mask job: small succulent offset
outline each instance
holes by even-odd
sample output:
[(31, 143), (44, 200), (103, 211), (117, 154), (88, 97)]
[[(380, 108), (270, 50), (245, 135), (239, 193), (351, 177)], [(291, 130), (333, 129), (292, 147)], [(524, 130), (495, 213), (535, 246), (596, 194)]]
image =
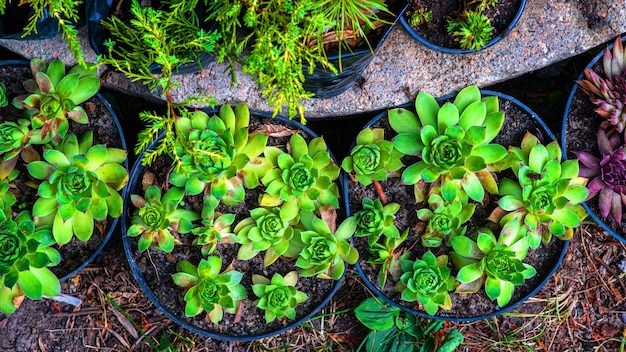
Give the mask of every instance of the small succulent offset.
[(399, 263), (402, 271), (400, 279), (395, 288), (401, 292), (402, 299), (408, 302), (419, 301), (422, 305), (427, 314), (434, 315), (440, 307), (445, 310), (451, 309), (452, 303), (449, 292), (455, 289), (457, 284), (448, 267), (448, 258), (445, 254), (437, 257), (429, 250), (421, 258), (414, 261), (409, 260), (410, 252), (405, 253), (401, 258)]
[(528, 242), (526, 237), (521, 237), (512, 231), (502, 233), (497, 240), (492, 231), (486, 228), (480, 228), (477, 233), (476, 241), (464, 236), (460, 236), (452, 239), (452, 247), (454, 251), (450, 253), (452, 261), (459, 270), (457, 274), (457, 279), (461, 284), (458, 291), (465, 293), (477, 292), (484, 282), (485, 292), (490, 299), (496, 300), (499, 307), (504, 307), (511, 301), (515, 286), (523, 284), (525, 280), (531, 278), (536, 274), (536, 270), (531, 266), (522, 262), (528, 251)]
[(242, 220), (235, 227), (234, 231), (236, 234), (235, 241), (243, 245), (239, 249), (237, 256), (239, 260), (248, 260), (252, 258), (262, 251), (266, 251), (264, 258), (264, 264), (266, 267), (272, 264), (282, 255), (286, 253), (290, 246), (290, 242), (294, 234), (294, 227), (299, 221), (299, 217), (289, 220), (281, 218), (280, 208), (266, 208), (261, 207), (250, 210), (250, 217)]
[(340, 169), (333, 161), (322, 137), (315, 138), (308, 143), (298, 134), (293, 134), (290, 139), (288, 146), (289, 154), (276, 147), (267, 147), (264, 152), (267, 159), (276, 166), (261, 179), (262, 184), (266, 187), (266, 193), (260, 197), (259, 202), (261, 206), (272, 207), (281, 206), (281, 218), (288, 220), (294, 219), (301, 210), (312, 212), (323, 206), (328, 205), (339, 209), (338, 197), (339, 193), (337, 185), (334, 181), (338, 178)]
[(48, 268), (57, 265), (61, 259), (59, 252), (52, 247), (55, 243), (49, 226), (36, 226), (27, 210), (22, 212), (12, 219), (6, 215), (4, 211), (0, 211), (0, 313), (11, 314), (16, 310), (20, 301), (18, 297), (25, 296), (31, 299), (38, 300), (45, 296), (58, 296), (61, 290), (59, 280)]
[(381, 266), (377, 276), (380, 287), (384, 288), (387, 278), (389, 272), (395, 269), (396, 261), (401, 253), (397, 251), (399, 247), (406, 239), (408, 237), (409, 229), (407, 229), (397, 238), (390, 238), (386, 236), (380, 241), (369, 245), (367, 248), (371, 255), (367, 263), (379, 265)]
[(201, 251), (204, 256), (207, 256), (215, 251), (217, 244), (221, 242), (226, 243), (231, 243), (231, 239), (236, 235), (231, 231), (231, 226), (234, 222), (235, 218), (235, 214), (230, 213), (222, 214), (215, 211), (215, 207), (220, 203), (217, 199), (211, 196), (204, 198), (204, 204), (201, 215), (202, 217), (201, 225), (196, 226), (189, 232), (198, 237), (193, 240), (192, 244), (201, 246)]
[(600, 158), (585, 152), (574, 152), (581, 165), (579, 171), (579, 176), (587, 178), (590, 180), (587, 186), (589, 193), (585, 201), (598, 196), (598, 203), (602, 217), (606, 219), (610, 215), (619, 224), (623, 219), (624, 213), (623, 209), (626, 209), (626, 146), (621, 140), (619, 133), (614, 129), (607, 129), (608, 122), (606, 121), (600, 124), (597, 134), (598, 147), (601, 155)]
[(403, 165), (400, 159), (403, 155), (393, 147), (393, 143), (384, 139), (384, 129), (378, 128), (373, 129), (367, 128), (360, 131), (356, 139), (356, 146), (351, 150), (350, 155), (344, 158), (341, 166), (343, 170), (355, 176), (359, 183), (366, 186), (372, 183), (372, 180), (381, 181), (386, 180), (390, 172), (398, 171)]
[(174, 152), (170, 153), (174, 160), (175, 169), (170, 176), (170, 182), (177, 187), (183, 187), (191, 195), (198, 195), (208, 187), (212, 196), (221, 200), (224, 204), (234, 205), (244, 200), (245, 188), (255, 188), (259, 183), (259, 175), (264, 175), (271, 169), (272, 165), (260, 156), (266, 146), (267, 136), (260, 133), (249, 137), (248, 130), (250, 116), (248, 108), (245, 104), (239, 104), (233, 109), (228, 105), (222, 105), (218, 115), (210, 117), (202, 111), (193, 112), (189, 117), (180, 117), (176, 122), (177, 135)]
[(393, 140), (394, 147), (406, 155), (421, 156), (422, 160), (407, 167), (402, 174), (402, 182), (411, 186), (421, 181), (432, 183), (438, 180), (442, 183), (442, 192), (448, 194), (445, 198), (454, 200), (459, 192), (478, 202), (482, 201), (486, 190), (490, 193), (497, 193), (497, 184), (491, 172), (503, 169), (508, 165), (495, 164), (507, 157), (507, 150), (499, 144), (490, 144), (502, 127), (504, 115), (499, 109), (497, 97), (493, 96), (482, 98), (478, 87), (474, 85), (462, 89), (452, 103), (446, 103), (440, 107), (437, 101), (429, 93), (419, 92), (415, 104), (417, 116), (408, 110), (400, 108), (391, 110), (388, 115), (390, 125), (398, 134)]
[(474, 11), (468, 11), (463, 14), (462, 18), (448, 19), (447, 31), (459, 44), (462, 49), (479, 50), (485, 46), (493, 37), (494, 27), (492, 27), (490, 19), (487, 16), (480, 12)]
[(500, 185), (500, 192), (503, 196), (498, 203), (503, 210), (511, 212), (503, 216), (499, 223), (503, 226), (511, 220), (527, 229), (531, 248), (537, 248), (541, 242), (546, 243), (550, 240), (552, 235), (565, 240), (571, 239), (573, 235), (573, 228), (578, 227), (586, 216), (586, 212), (580, 203), (586, 199), (589, 192), (584, 186), (586, 179), (578, 177), (579, 167), (577, 160), (568, 160), (561, 163), (561, 150), (556, 141), (552, 142), (545, 146), (531, 133), (527, 133), (522, 140), (521, 147), (512, 149), (512, 153), (516, 155), (520, 161), (511, 167), (518, 180), (502, 179)]
[(144, 197), (137, 195), (131, 195), (131, 201), (138, 210), (131, 219), (131, 226), (128, 228), (127, 235), (131, 237), (141, 236), (138, 242), (138, 250), (144, 251), (151, 247), (154, 249), (160, 249), (166, 252), (171, 252), (178, 241), (172, 234), (189, 233), (193, 228), (192, 221), (198, 220), (200, 216), (192, 210), (179, 208), (184, 194), (184, 190), (174, 187), (170, 188), (163, 196), (159, 187), (155, 185), (151, 185), (146, 188)]
[(241, 300), (245, 298), (247, 294), (244, 286), (240, 284), (243, 274), (239, 271), (227, 269), (221, 273), (222, 259), (218, 256), (209, 256), (208, 258), (202, 259), (197, 267), (189, 262), (185, 261), (178, 262), (176, 266), (178, 273), (172, 274), (172, 278), (175, 284), (186, 289), (184, 299), (186, 303), (185, 308), (185, 316), (192, 317), (206, 311), (212, 323), (217, 324), (222, 320), (224, 309), (227, 313), (234, 314), (238, 307)]
[(603, 66), (605, 77), (602, 77), (590, 68), (584, 68), (584, 74), (586, 79), (576, 81), (584, 92), (591, 97), (593, 103), (596, 107), (596, 113), (607, 120), (618, 129), (621, 134), (626, 128), (626, 49), (623, 45), (619, 37), (614, 41), (612, 52), (606, 47), (603, 58)]
[(470, 219), (474, 212), (476, 204), (464, 202), (457, 199), (448, 200), (433, 192), (428, 199), (429, 208), (422, 208), (417, 211), (417, 216), (420, 220), (428, 222), (425, 232), (421, 235), (422, 245), (425, 247), (439, 247), (444, 240), (448, 247), (452, 237), (465, 235), (467, 228), (464, 224)]
[(87, 123), (88, 118), (84, 109), (79, 105), (96, 94), (100, 87), (100, 81), (96, 74), (96, 66), (74, 66), (67, 74), (62, 60), (56, 59), (49, 63), (39, 59), (32, 59), (30, 65), (34, 78), (24, 82), (24, 86), (30, 94), (16, 97), (13, 103), (16, 107), (24, 109), (31, 120), (33, 128), (41, 130), (41, 138), (43, 139), (47, 136), (55, 136), (64, 137), (68, 129), (68, 119), (83, 124)]
[(127, 157), (126, 151), (118, 148), (108, 148), (104, 145), (93, 145), (93, 133), (89, 130), (79, 139), (72, 133), (66, 135), (63, 141), (52, 149), (43, 149), (43, 160), (32, 161), (27, 166), (30, 176), (43, 181), (38, 188), (38, 198), (33, 206), (33, 214), (37, 223), (51, 224), (54, 237), (59, 244), (67, 244), (74, 235), (82, 241), (89, 240), (94, 230), (94, 221), (103, 221), (109, 216), (115, 218), (122, 215), (123, 202), (119, 192), (128, 181), (128, 172), (123, 164)]
[(362, 201), (362, 209), (354, 214), (357, 224), (355, 234), (356, 237), (368, 237), (368, 243), (371, 245), (378, 241), (381, 235), (383, 235), (388, 238), (396, 238), (400, 237), (400, 233), (395, 224), (395, 215), (401, 207), (396, 203), (391, 203), (384, 205), (380, 199), (373, 200), (366, 197)]
[(356, 220), (353, 218), (348, 218), (341, 223), (334, 233), (326, 223), (310, 212), (303, 211), (301, 214), (301, 223), (305, 229), (298, 232), (300, 244), (303, 248), (297, 260), (295, 265), (302, 269), (299, 276), (306, 277), (310, 277), (315, 276), (326, 279), (330, 278), (337, 280), (343, 275), (345, 268), (345, 263), (354, 264), (358, 258), (358, 251), (350, 244), (349, 239), (355, 231), (356, 227)]
[(254, 302), (257, 307), (264, 310), (266, 323), (269, 323), (278, 318), (286, 317), (291, 320), (295, 319), (296, 315), (295, 307), (309, 298), (306, 294), (297, 290), (295, 286), (298, 278), (297, 272), (291, 271), (283, 277), (282, 275), (275, 273), (270, 280), (260, 275), (253, 275), (252, 280), (252, 289), (254, 293), (259, 299)]

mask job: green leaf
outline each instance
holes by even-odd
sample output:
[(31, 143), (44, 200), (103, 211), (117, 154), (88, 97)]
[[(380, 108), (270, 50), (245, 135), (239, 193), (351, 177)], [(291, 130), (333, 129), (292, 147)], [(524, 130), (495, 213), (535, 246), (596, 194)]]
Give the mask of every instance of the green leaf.
[(400, 315), (400, 309), (387, 303), (383, 303), (382, 299), (370, 297), (360, 303), (354, 311), (355, 315), (360, 322), (368, 328), (372, 330), (387, 330), (394, 326), (395, 320)]
[(33, 161), (26, 166), (31, 176), (37, 179), (41, 180), (45, 180), (49, 178), (56, 169), (54, 166), (44, 161)]
[(457, 95), (454, 100), (453, 104), (457, 107), (458, 111), (463, 112), (471, 104), (475, 102), (479, 102), (481, 100), (481, 96), (479, 88), (475, 85), (471, 85), (462, 89)]
[(443, 134), (447, 128), (456, 125), (459, 121), (459, 112), (456, 107), (456, 106), (450, 103), (445, 103), (438, 112), (437, 119), (438, 124), (437, 125), (437, 129), (439, 134)]
[(29, 271), (20, 271), (17, 283), (21, 289), (28, 298), (35, 300), (41, 300), (43, 293), (43, 289), (42, 284), (39, 279), (36, 275)]
[(437, 127), (437, 117), (439, 110), (439, 105), (435, 98), (429, 94), (422, 91), (418, 93), (415, 102), (415, 107), (421, 123), (421, 126), (430, 126)]
[(468, 130), (471, 126), (480, 126), (485, 119), (486, 115), (486, 107), (485, 103), (478, 101), (470, 103), (464, 111), (463, 110), (459, 120), (459, 124), (464, 130)]
[(399, 134), (407, 133), (413, 135), (420, 135), (420, 129), (422, 126), (418, 120), (416, 115), (410, 111), (402, 108), (396, 108), (398, 109), (393, 109), (388, 112), (388, 119), (391, 126), (394, 131)]

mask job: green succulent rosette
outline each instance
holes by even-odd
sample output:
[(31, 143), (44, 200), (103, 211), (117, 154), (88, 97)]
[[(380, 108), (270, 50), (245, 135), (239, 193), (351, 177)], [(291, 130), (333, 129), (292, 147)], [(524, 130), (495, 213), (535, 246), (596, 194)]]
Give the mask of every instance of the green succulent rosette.
[(498, 97), (492, 96), (482, 98), (477, 86), (470, 86), (461, 90), (452, 103), (445, 103), (441, 108), (435, 98), (423, 91), (418, 94), (415, 104), (417, 115), (408, 110), (399, 108), (388, 111), (389, 124), (398, 134), (393, 140), (394, 148), (407, 155), (420, 156), (422, 160), (407, 167), (402, 174), (403, 184), (419, 186), (420, 180), (430, 184), (439, 180), (443, 186), (442, 192), (450, 194), (445, 198), (452, 199), (457, 198), (457, 193), (463, 193), (478, 202), (482, 201), (486, 192), (497, 194), (498, 186), (492, 172), (504, 169), (510, 165), (501, 163), (507, 155), (507, 150), (499, 144), (490, 144), (501, 129), (505, 115), (499, 111)]
[(190, 233), (197, 236), (191, 244), (201, 246), (201, 251), (204, 256), (207, 256), (215, 251), (217, 244), (221, 242), (226, 243), (230, 243), (235, 236), (231, 229), (235, 219), (235, 214), (228, 213), (224, 214), (214, 211), (220, 201), (212, 196), (204, 197), (204, 203), (201, 216), (202, 218), (201, 224), (192, 228)]
[(454, 278), (451, 274), (450, 268), (447, 267), (448, 257), (444, 255), (437, 257), (429, 250), (420, 259), (413, 261), (408, 259), (411, 253), (408, 252), (403, 255), (399, 263), (402, 273), (399, 281), (396, 286), (396, 289), (401, 292), (401, 298), (408, 302), (418, 301), (422, 304), (424, 309), (428, 314), (433, 315), (437, 312), (439, 308), (447, 310), (451, 309), (452, 304), (449, 292), (453, 290), (456, 286), (456, 282)]
[(358, 258), (358, 252), (349, 242), (350, 237), (354, 234), (356, 227), (356, 222), (354, 218), (348, 218), (341, 223), (334, 233), (324, 221), (318, 218), (312, 212), (301, 212), (301, 223), (304, 229), (297, 231), (296, 245), (302, 248), (296, 263), (296, 267), (301, 268), (300, 276), (305, 277), (317, 276), (318, 278), (338, 280), (343, 275), (345, 268), (345, 263), (354, 264)]
[(544, 147), (534, 135), (527, 133), (523, 139), (520, 148), (513, 148), (513, 153), (519, 158), (519, 162), (515, 164), (512, 168), (517, 177), (517, 181), (509, 179), (502, 179), (499, 193), (504, 196), (497, 202), (501, 208), (509, 213), (503, 216), (500, 221), (501, 226), (515, 226), (519, 233), (525, 233), (529, 238), (530, 248), (537, 248), (540, 244), (549, 242), (553, 234), (564, 241), (572, 238), (574, 228), (578, 227), (586, 216), (586, 212), (580, 203), (584, 201), (588, 195), (588, 190), (585, 186), (586, 179), (578, 177), (579, 165), (577, 160), (569, 160), (561, 162), (561, 150), (555, 140)]
[(64, 137), (69, 129), (68, 119), (83, 124), (87, 124), (88, 118), (85, 110), (79, 105), (97, 93), (100, 87), (100, 81), (96, 74), (96, 66), (74, 66), (67, 74), (62, 60), (56, 59), (49, 63), (37, 58), (31, 60), (30, 65), (34, 78), (26, 81), (23, 85), (30, 94), (16, 97), (13, 103), (16, 107), (24, 109), (31, 120), (33, 128), (41, 130), (41, 139), (49, 135)]
[(171, 275), (175, 284), (186, 289), (184, 298), (185, 302), (185, 316), (192, 317), (206, 311), (212, 323), (217, 324), (223, 319), (223, 315), (224, 309), (227, 313), (234, 314), (241, 300), (245, 298), (247, 294), (245, 289), (240, 283), (243, 276), (241, 272), (234, 270), (227, 270), (221, 273), (222, 259), (218, 256), (209, 256), (208, 258), (202, 259), (197, 267), (186, 260), (177, 263), (177, 273)]
[(248, 128), (250, 118), (249, 111), (246, 105), (240, 103), (234, 110), (228, 105), (223, 105), (218, 115), (210, 117), (202, 111), (195, 112), (177, 119), (176, 124), (177, 137), (175, 150), (172, 154), (176, 167), (170, 176), (170, 182), (174, 185), (185, 189), (188, 194), (193, 195), (199, 194), (208, 188), (211, 195), (228, 205), (236, 205), (244, 200), (245, 188), (253, 188), (259, 185), (259, 175), (264, 175), (273, 165), (261, 156), (266, 146), (267, 136), (261, 133), (249, 135)]
[(49, 226), (36, 226), (29, 212), (25, 211), (17, 215), (15, 219), (7, 218), (4, 212), (0, 210), (0, 312), (7, 314), (13, 313), (17, 308), (14, 298), (25, 296), (31, 299), (38, 300), (45, 296), (58, 296), (61, 290), (59, 280), (48, 268), (56, 265), (62, 260), (58, 251), (52, 247), (55, 243)]
[(64, 140), (52, 149), (44, 149), (43, 160), (34, 161), (26, 165), (30, 175), (43, 182), (38, 187), (38, 197), (33, 206), (33, 215), (37, 224), (51, 224), (55, 240), (61, 245), (69, 242), (74, 235), (82, 241), (88, 241), (94, 230), (94, 221), (103, 221), (109, 216), (116, 218), (122, 215), (123, 202), (119, 192), (128, 181), (128, 171), (122, 164), (126, 161), (127, 154), (125, 150), (116, 148), (108, 148), (103, 145), (93, 145), (93, 134), (90, 130), (79, 139), (73, 134), (67, 134)]
[(395, 225), (395, 215), (400, 208), (400, 204), (394, 203), (383, 205), (380, 199), (373, 200), (368, 198), (363, 198), (362, 203), (362, 209), (356, 212), (353, 217), (355, 218), (357, 226), (354, 235), (357, 237), (367, 237), (370, 245), (374, 244), (383, 235), (388, 238), (399, 238), (400, 234), (398, 229)]
[(422, 208), (417, 211), (417, 218), (428, 223), (424, 232), (421, 236), (422, 245), (425, 247), (439, 247), (445, 241), (446, 246), (449, 246), (452, 237), (465, 235), (467, 227), (463, 225), (470, 219), (474, 212), (475, 208), (475, 204), (460, 200), (447, 200), (438, 194), (434, 193), (430, 195), (428, 200), (429, 208)]
[(146, 188), (144, 197), (133, 194), (131, 196), (131, 201), (138, 209), (135, 214), (131, 219), (131, 225), (126, 232), (129, 237), (135, 237), (140, 236), (138, 243), (138, 249), (143, 252), (149, 248), (158, 249), (168, 253), (172, 251), (175, 244), (180, 244), (180, 241), (174, 235), (181, 233), (189, 233), (194, 227), (192, 222), (196, 220), (200, 219), (200, 215), (191, 210), (185, 209), (179, 207), (185, 194), (184, 190), (175, 187), (171, 188), (163, 195), (159, 187), (155, 185), (151, 185)]
[(303, 292), (297, 290), (295, 286), (298, 278), (297, 272), (293, 271), (283, 276), (277, 273), (272, 276), (271, 280), (261, 275), (253, 275), (252, 280), (253, 284), (252, 289), (254, 293), (259, 299), (254, 302), (257, 307), (264, 310), (266, 323), (269, 323), (278, 318), (286, 317), (289, 319), (294, 320), (296, 316), (295, 306), (307, 300), (308, 296)]
[(276, 166), (261, 179), (262, 184), (266, 187), (266, 193), (259, 198), (260, 206), (271, 207), (281, 206), (281, 218), (288, 220), (294, 219), (301, 210), (313, 212), (323, 206), (328, 205), (336, 209), (340, 207), (338, 200), (339, 195), (338, 186), (334, 181), (338, 178), (340, 169), (333, 161), (327, 149), (327, 145), (321, 137), (315, 138), (308, 144), (300, 134), (293, 134), (289, 140), (288, 154), (276, 147), (267, 147), (264, 152), (267, 159)]
[(373, 180), (382, 181), (388, 178), (389, 173), (399, 170), (403, 165), (400, 158), (404, 155), (395, 149), (393, 143), (384, 139), (384, 129), (378, 128), (373, 129), (365, 128), (358, 133), (356, 140), (356, 145), (352, 149), (350, 153), (342, 162), (341, 166), (343, 170), (354, 176), (358, 182), (365, 186), (371, 184)]

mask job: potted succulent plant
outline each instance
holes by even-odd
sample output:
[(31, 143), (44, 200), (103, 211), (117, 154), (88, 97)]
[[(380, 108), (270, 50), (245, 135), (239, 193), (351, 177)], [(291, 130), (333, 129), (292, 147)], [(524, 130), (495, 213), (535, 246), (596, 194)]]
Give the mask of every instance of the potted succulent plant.
[(32, 299), (58, 296), (60, 292), (59, 278), (64, 281), (90, 262), (104, 246), (111, 235), (122, 212), (122, 199), (120, 192), (127, 180), (125, 143), (117, 119), (104, 99), (97, 93), (100, 85), (94, 67), (77, 66), (68, 71), (59, 59), (49, 63), (34, 58), (31, 62), (5, 62), (0, 66), (1, 94), (0, 152), (2, 156), (0, 167), (0, 197), (2, 205), (0, 212), (0, 311), (5, 314), (13, 313), (25, 297)]
[(501, 2), (494, 0), (477, 0), (465, 1), (451, 0), (441, 1), (419, 0), (410, 0), (408, 9), (400, 19), (400, 23), (415, 40), (429, 49), (451, 54), (465, 54), (479, 51), (494, 45), (502, 39), (514, 27), (521, 16), (527, 0), (520, 0)]
[(564, 255), (569, 239), (586, 214), (580, 203), (588, 194), (584, 184), (586, 179), (578, 177), (578, 162), (561, 160), (561, 151), (553, 136), (536, 114), (514, 99), (495, 92), (481, 91), (475, 86), (468, 86), (454, 96), (443, 97), (439, 102), (425, 92), (418, 93), (414, 111), (407, 106), (390, 110), (377, 116), (358, 135), (354, 146), (341, 165), (348, 174), (344, 189), (346, 206), (357, 225), (354, 242), (360, 254), (357, 266), (369, 288), (394, 305), (418, 315), (461, 321), (480, 319), (507, 311), (534, 294), (549, 278)]
[(589, 196), (583, 204), (590, 216), (607, 232), (622, 241), (626, 241), (626, 164), (624, 132), (626, 125), (626, 114), (624, 108), (626, 104), (626, 63), (624, 45), (624, 38), (618, 38), (592, 60), (580, 76), (570, 94), (564, 116), (562, 136), (566, 156), (579, 160), (581, 164), (580, 175), (589, 179)]
[(354, 263), (359, 253), (348, 243), (356, 225), (353, 221), (339, 222), (344, 216), (339, 207), (338, 168), (322, 139), (296, 123), (250, 112), (243, 103), (233, 108), (224, 104), (219, 110), (203, 111), (176, 110), (177, 115), (175, 133), (165, 133), (140, 156), (132, 171), (125, 199), (125, 214), (122, 223), (124, 245), (133, 273), (150, 299), (173, 320), (188, 329), (206, 336), (230, 340), (250, 340), (272, 335), (294, 327), (310, 317), (327, 302), (340, 285), (347, 263)]

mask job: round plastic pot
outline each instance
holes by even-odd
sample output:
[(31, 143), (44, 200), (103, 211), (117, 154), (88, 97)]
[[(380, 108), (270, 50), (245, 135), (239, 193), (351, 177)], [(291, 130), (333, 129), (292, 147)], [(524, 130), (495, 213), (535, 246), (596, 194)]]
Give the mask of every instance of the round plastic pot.
[[(164, 304), (150, 287), (146, 280), (145, 276), (137, 262), (132, 242), (138, 239), (126, 236), (130, 223), (130, 216), (135, 209), (130, 200), (130, 195), (137, 192), (141, 186), (141, 180), (144, 170), (142, 163), (144, 155), (142, 152), (137, 159), (130, 173), (129, 183), (123, 193), (124, 205), (124, 213), (121, 224), (124, 248), (131, 269), (141, 288), (151, 301), (157, 307), (172, 320), (187, 330), (206, 337), (229, 341), (252, 341), (283, 333), (298, 326), (311, 318), (324, 307), (340, 287), (345, 275), (345, 271), (341, 278), (335, 281), (331, 289), (321, 301), (311, 311), (295, 320), (288, 320), (288, 324), (276, 330), (258, 334), (227, 334), (205, 329), (187, 321), (181, 316), (175, 313)], [(295, 121), (286, 119), (280, 115), (272, 119), (278, 120), (290, 127), (303, 130), (313, 138), (318, 137), (315, 133), (306, 127)], [(250, 110), (251, 120), (257, 118), (270, 118), (272, 114)], [(205, 109), (204, 111), (211, 116), (219, 111), (215, 109)], [(161, 133), (158, 140), (152, 143), (148, 149), (152, 149), (163, 136)], [(266, 324), (263, 320), (257, 324)], [(248, 309), (258, 309), (255, 307), (248, 307)]]
[[(91, 47), (97, 55), (104, 55), (107, 51), (104, 45), (105, 40), (108, 39), (108, 32), (100, 22), (108, 17), (112, 10), (113, 0), (93, 0), (86, 3), (87, 26), (89, 43)], [(214, 61), (214, 56), (205, 53), (201, 53), (197, 62), (192, 62), (179, 66), (174, 74), (187, 74), (200, 71), (205, 66)], [(203, 20), (205, 16), (206, 7), (203, 1), (200, 1), (196, 9), (196, 13), (200, 19), (202, 28), (206, 30), (211, 30), (215, 24), (212, 22), (207, 22)], [(161, 74), (161, 65), (154, 63), (149, 68), (153, 74)]]
[[(104, 247), (112, 236), (112, 235), (118, 228), (117, 223), (118, 225), (119, 218), (109, 218), (107, 224), (108, 229), (97, 249), (83, 262), (76, 268), (67, 274), (59, 278), (60, 281), (64, 281), (74, 276), (94, 260)], [(118, 118), (108, 101), (100, 93), (96, 93), (95, 97), (105, 108), (111, 116), (119, 135), (122, 149), (127, 150), (125, 138)], [(10, 66), (29, 67), (30, 65), (29, 61), (19, 60), (11, 60), (7, 61), (0, 61), (0, 67)], [(128, 166), (126, 161), (124, 166)]]
[[(396, 301), (383, 292), (377, 282), (372, 282), (365, 273), (363, 265), (364, 259), (360, 249), (360, 257), (355, 266), (368, 289), (390, 304), (412, 314), (428, 318), (435, 319), (460, 322), (481, 320), (502, 314), (518, 306), (529, 298), (535, 295), (548, 281), (553, 275), (559, 266), (565, 255), (569, 242), (554, 238), (557, 255), (545, 261), (544, 270), (538, 270), (538, 275), (530, 279), (537, 283), (529, 292), (518, 299), (514, 299), (508, 304), (487, 314), (472, 316), (460, 316), (440, 315), (443, 311), (439, 309), (436, 315), (428, 315), (425, 311), (414, 309), (408, 305), (415, 306), (415, 302)], [(536, 135), (540, 132), (545, 140), (555, 140), (554, 135), (540, 118), (533, 111), (516, 99), (507, 95), (497, 92), (485, 90), (481, 90), (481, 96), (497, 96), (502, 108), (502, 101), (507, 100), (525, 113), (536, 122), (539, 131), (531, 131)], [(350, 191), (348, 187), (348, 182), (344, 182), (343, 190), (346, 210), (349, 216), (352, 211), (350, 204)], [(363, 127), (367, 128), (372, 126), (388, 115), (386, 111), (376, 116)], [(452, 99), (457, 94), (451, 94), (437, 99), (439, 102)], [(399, 107), (411, 109), (415, 106), (413, 102)], [(468, 297), (474, 296), (478, 294), (485, 295), (483, 287), (478, 292)], [(414, 247), (420, 246), (419, 237)], [(359, 199), (366, 196), (362, 194), (358, 194)], [(542, 244), (536, 251), (540, 250), (544, 245)], [(410, 218), (416, 215), (406, 215)], [(508, 122), (505, 117), (504, 125)], [(541, 276), (539, 272), (545, 272)], [(465, 300), (463, 304), (469, 304)], [(389, 283), (390, 278), (386, 278)], [(403, 211), (402, 207), (399, 212)]]
[(54, 18), (49, 16), (47, 8), (44, 11), (44, 16), (38, 19), (36, 25), (36, 31), (24, 37), (24, 29), (33, 13), (27, 5), (23, 6), (14, 1), (6, 4), (5, 14), (0, 16), (0, 39), (27, 40), (47, 39), (55, 36), (59, 34), (58, 21)]
[(475, 53), (486, 49), (494, 45), (508, 35), (518, 22), (522, 14), (527, 1), (528, 0), (522, 0), (519, 8), (513, 19), (506, 28), (488, 42), (485, 46), (479, 50), (473, 50), (448, 47), (443, 46), (428, 40), (419, 34), (417, 32), (407, 21), (404, 14), (399, 21), (404, 28), (414, 40), (432, 50), (448, 54), (466, 54)]
[(356, 49), (352, 51), (343, 50), (340, 55), (338, 54), (328, 55), (328, 61), (339, 71), (336, 75), (329, 70), (316, 66), (312, 74), (308, 73), (308, 65), (304, 65), (305, 80), (303, 84), (304, 89), (315, 94), (314, 98), (324, 99), (339, 95), (347, 90), (360, 78), (362, 73), (372, 60), (377, 51), (382, 45), (406, 9), (406, 5), (396, 0), (390, 10), (396, 15), (391, 24), (387, 25), (387, 29), (377, 42), (370, 40), (372, 51), (368, 47)]
[[(572, 144), (576, 142), (570, 138), (573, 129), (572, 125), (575, 121), (573, 120), (572, 111), (575, 107), (578, 109), (584, 109), (585, 117), (583, 123), (576, 124), (577, 132), (583, 129), (586, 136), (585, 141), (591, 141), (596, 148), (597, 133), (599, 126), (603, 119), (594, 112), (595, 107), (589, 96), (579, 89), (578, 84), (574, 84), (567, 101), (564, 113), (562, 126), (561, 141), (563, 148), (563, 154), (564, 158), (575, 158), (574, 151), (582, 151), (597, 155), (598, 151), (586, 150), (581, 150), (577, 148), (572, 148)], [(612, 227), (610, 227), (597, 211), (597, 205), (598, 201), (597, 196), (587, 201), (582, 203), (589, 216), (605, 231), (622, 242), (626, 243), (626, 233), (617, 231)], [(585, 68), (593, 69), (602, 76), (605, 74), (602, 66), (602, 59), (604, 50), (595, 56)], [(582, 72), (577, 79), (580, 80), (586, 78)], [(626, 42), (626, 35), (621, 38), (622, 42)], [(609, 50), (613, 49), (613, 44), (609, 44)], [(614, 223), (613, 219), (606, 220)], [(589, 204), (594, 204), (593, 208)]]

